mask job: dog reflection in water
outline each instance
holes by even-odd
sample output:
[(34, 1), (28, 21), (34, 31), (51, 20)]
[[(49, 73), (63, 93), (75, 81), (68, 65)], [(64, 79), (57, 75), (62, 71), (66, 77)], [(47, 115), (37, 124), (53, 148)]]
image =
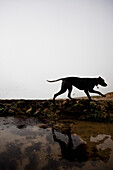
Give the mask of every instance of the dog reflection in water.
[(56, 137), (55, 131), (53, 127), (52, 132), (54, 141), (59, 143), (61, 149), (62, 157), (62, 158), (66, 159), (70, 161), (75, 161), (75, 160), (80, 162), (85, 161), (89, 160), (88, 159), (87, 154), (87, 148), (85, 143), (81, 143), (78, 145), (77, 146), (75, 149), (74, 146), (71, 135), (70, 130), (67, 130), (68, 142), (69, 143), (67, 143)]

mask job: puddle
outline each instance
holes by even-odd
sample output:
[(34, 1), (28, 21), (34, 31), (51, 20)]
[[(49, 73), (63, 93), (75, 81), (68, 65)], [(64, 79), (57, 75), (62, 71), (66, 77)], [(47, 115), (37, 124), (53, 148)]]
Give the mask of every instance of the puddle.
[(8, 169), (19, 170), (31, 170), (29, 169), (36, 170), (62, 170), (67, 169), (65, 170), (83, 169), (81, 170), (90, 169), (100, 169), (104, 170), (109, 169), (113, 169), (113, 124), (109, 124), (86, 122), (82, 122), (73, 120), (71, 121), (63, 121), (59, 123), (52, 125), (52, 127), (41, 122), (37, 118), (7, 117), (0, 117), (0, 170), (4, 169), (4, 170)]

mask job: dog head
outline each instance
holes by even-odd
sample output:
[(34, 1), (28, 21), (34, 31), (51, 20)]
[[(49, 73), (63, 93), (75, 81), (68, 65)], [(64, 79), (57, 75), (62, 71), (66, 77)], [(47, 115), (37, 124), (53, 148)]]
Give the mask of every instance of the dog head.
[(96, 78), (98, 79), (98, 84), (100, 84), (102, 86), (106, 87), (107, 85), (104, 80), (105, 79), (103, 79), (100, 77)]

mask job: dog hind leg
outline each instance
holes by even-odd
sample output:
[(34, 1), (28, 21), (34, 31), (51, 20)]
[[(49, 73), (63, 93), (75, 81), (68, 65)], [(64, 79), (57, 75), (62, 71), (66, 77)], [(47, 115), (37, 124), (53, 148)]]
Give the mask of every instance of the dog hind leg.
[(68, 97), (72, 100), (73, 100), (72, 96), (71, 98), (72, 86), (71, 86), (69, 87), (68, 88)]
[(66, 83), (64, 82), (62, 82), (61, 90), (57, 93), (55, 95), (54, 93), (53, 102), (55, 102), (55, 98), (60, 95), (64, 93), (65, 91), (66, 93), (67, 88), (68, 90)]

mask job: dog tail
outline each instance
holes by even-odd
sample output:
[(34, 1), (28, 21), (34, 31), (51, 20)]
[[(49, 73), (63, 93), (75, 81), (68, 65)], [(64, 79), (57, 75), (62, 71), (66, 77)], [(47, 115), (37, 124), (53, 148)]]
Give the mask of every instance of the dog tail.
[(47, 82), (56, 82), (64, 79), (62, 78), (59, 79), (50, 81), (51, 80), (47, 80)]

